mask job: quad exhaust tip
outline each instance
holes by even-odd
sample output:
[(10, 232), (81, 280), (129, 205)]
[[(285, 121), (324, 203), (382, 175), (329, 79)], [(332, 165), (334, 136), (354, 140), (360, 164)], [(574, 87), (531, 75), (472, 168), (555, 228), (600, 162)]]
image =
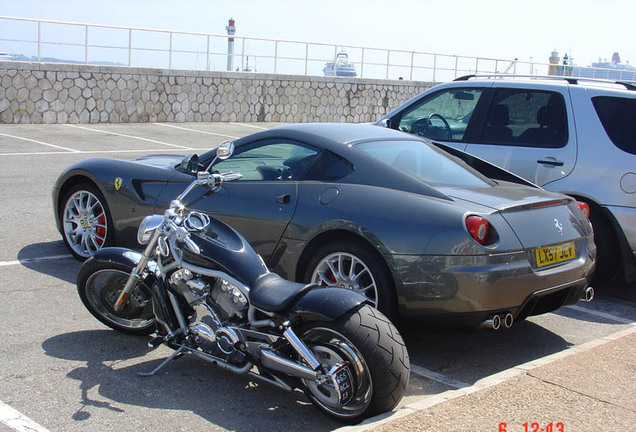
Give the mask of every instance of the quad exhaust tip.
[(584, 292), (584, 294), (582, 298), (583, 301), (590, 302), (594, 297), (595, 292), (593, 288), (591, 287), (587, 287)]
[(498, 315), (494, 315), (484, 321), (481, 325), (484, 328), (495, 330), (498, 330), (501, 326), (501, 317)]
[(482, 321), (481, 327), (493, 330), (499, 330), (502, 326), (505, 328), (511, 328), (514, 322), (514, 316), (509, 312), (499, 314), (495, 314), (490, 317), (483, 322)]
[(503, 320), (503, 324), (505, 328), (511, 328), (514, 322), (514, 316), (510, 313), (506, 313), (504, 316)]

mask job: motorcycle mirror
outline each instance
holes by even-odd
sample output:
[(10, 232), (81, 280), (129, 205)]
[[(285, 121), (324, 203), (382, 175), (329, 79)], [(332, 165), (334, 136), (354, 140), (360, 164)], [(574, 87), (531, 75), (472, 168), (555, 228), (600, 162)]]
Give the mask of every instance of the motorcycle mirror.
[(216, 158), (220, 160), (224, 160), (228, 158), (233, 154), (234, 148), (234, 143), (231, 141), (226, 141), (221, 144), (217, 149)]
[(199, 166), (199, 158), (197, 154), (191, 154), (186, 156), (185, 156), (180, 165), (182, 170), (186, 172), (191, 174), (195, 174), (198, 170)]

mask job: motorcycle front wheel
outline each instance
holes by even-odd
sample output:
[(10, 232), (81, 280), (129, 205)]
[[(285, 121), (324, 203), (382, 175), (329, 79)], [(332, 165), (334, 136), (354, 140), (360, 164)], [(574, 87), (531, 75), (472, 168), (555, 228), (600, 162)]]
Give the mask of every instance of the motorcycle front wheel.
[(332, 323), (317, 323), (304, 329), (301, 338), (321, 364), (324, 370), (328, 371), (338, 365), (347, 364), (346, 380), (347, 396), (343, 397), (343, 388), (338, 388), (330, 382), (320, 383), (310, 380), (302, 380), (304, 392), (314, 405), (327, 414), (342, 422), (355, 424), (371, 416), (392, 410), (402, 398), (407, 388), (410, 370), (408, 352), (400, 334), (391, 322), (381, 313), (367, 304)]
[(78, 274), (77, 283), (78, 293), (83, 304), (94, 317), (112, 329), (125, 333), (137, 335), (146, 335), (152, 333), (155, 329), (155, 321), (152, 306), (150, 288), (140, 280), (129, 297), (127, 303), (121, 311), (115, 311), (113, 307), (128, 279), (131, 269), (124, 265), (112, 262), (99, 261), (90, 257), (82, 266)]

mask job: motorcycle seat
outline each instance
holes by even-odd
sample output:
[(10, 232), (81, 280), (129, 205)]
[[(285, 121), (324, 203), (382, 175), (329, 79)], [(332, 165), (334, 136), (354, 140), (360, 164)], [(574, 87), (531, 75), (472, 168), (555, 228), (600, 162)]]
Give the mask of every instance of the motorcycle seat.
[(309, 291), (317, 287), (317, 284), (305, 284), (289, 281), (281, 277), (275, 273), (267, 273), (257, 279), (250, 290), (250, 301), (252, 305), (259, 309), (270, 312), (281, 312), (286, 310), (299, 298)]

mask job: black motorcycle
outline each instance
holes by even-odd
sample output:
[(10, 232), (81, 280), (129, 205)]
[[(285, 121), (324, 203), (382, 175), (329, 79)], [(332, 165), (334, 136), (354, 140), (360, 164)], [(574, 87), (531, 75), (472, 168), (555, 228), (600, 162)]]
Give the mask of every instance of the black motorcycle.
[[(153, 371), (139, 375), (151, 376), (177, 356), (189, 353), (235, 373), (251, 375), (288, 390), (300, 388), (317, 407), (338, 420), (352, 424), (372, 415), (393, 409), (403, 397), (409, 378), (409, 357), (402, 338), (392, 323), (378, 311), (370, 306), (365, 297), (351, 290), (307, 285), (288, 281), (269, 271), (261, 258), (240, 234), (224, 223), (201, 212), (185, 210), (182, 200), (198, 186), (207, 186), (211, 194), (221, 189), (224, 181), (240, 180), (240, 174), (222, 174), (200, 171), (197, 156), (184, 159), (183, 166), (197, 177), (163, 214), (145, 217), (138, 230), (138, 242), (146, 247), (142, 255), (134, 250), (113, 247), (100, 249), (81, 266), (77, 282), (79, 295), (86, 308), (100, 321), (113, 329), (130, 334), (156, 334), (148, 343), (151, 348), (164, 344), (176, 351)], [(233, 153), (233, 143), (224, 143), (217, 151), (216, 159), (225, 159)]]

